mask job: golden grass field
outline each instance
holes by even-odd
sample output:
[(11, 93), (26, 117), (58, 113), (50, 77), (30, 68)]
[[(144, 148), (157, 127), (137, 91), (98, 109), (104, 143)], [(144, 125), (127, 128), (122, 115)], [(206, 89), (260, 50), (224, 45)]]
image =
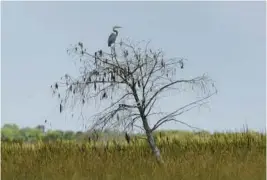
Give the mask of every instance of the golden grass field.
[(1, 179), (6, 180), (168, 180), (266, 180), (266, 134), (248, 133), (228, 133), (211, 135), (207, 134), (180, 134), (170, 133), (160, 137), (156, 135), (157, 141), (165, 163), (163, 164), (157, 164), (146, 143), (141, 140), (136, 140), (129, 145), (125, 143), (118, 143), (112, 140), (105, 146), (100, 144), (94, 145), (87, 143), (78, 144), (74, 142), (68, 142), (40, 143), (32, 145), (9, 143), (2, 143), (1, 148), (2, 152), (1, 157), (2, 162)]

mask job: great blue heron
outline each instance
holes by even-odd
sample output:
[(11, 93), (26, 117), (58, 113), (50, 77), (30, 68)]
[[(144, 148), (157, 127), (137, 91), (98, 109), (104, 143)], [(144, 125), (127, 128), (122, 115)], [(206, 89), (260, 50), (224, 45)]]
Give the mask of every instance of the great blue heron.
[(108, 39), (108, 47), (110, 47), (114, 42), (115, 44), (116, 39), (118, 35), (118, 31), (115, 29), (121, 28), (123, 27), (118, 26), (114, 26), (113, 29), (114, 33), (111, 33)]

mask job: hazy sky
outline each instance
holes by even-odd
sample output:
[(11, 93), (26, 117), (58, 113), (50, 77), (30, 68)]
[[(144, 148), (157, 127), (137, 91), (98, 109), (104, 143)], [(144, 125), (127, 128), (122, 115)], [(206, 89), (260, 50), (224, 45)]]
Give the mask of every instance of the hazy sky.
[[(264, 2), (114, 2), (3, 2), (1, 11), (2, 21), (2, 52), (1, 56), (2, 64), (2, 125), (6, 123), (16, 123), (21, 126), (35, 126), (39, 124), (43, 124), (45, 119), (51, 122), (53, 129), (65, 129), (80, 130), (82, 126), (81, 122), (71, 118), (65, 114), (59, 114), (57, 100), (51, 97), (50, 85), (66, 73), (76, 71), (73, 61), (66, 53), (66, 49), (72, 44), (82, 40), (89, 51), (94, 51), (100, 49), (108, 50), (107, 41), (113, 25), (119, 25), (123, 27), (120, 31), (119, 38), (128, 37), (135, 40), (152, 40), (153, 47), (162, 48), (169, 57), (175, 56), (184, 57), (189, 60), (184, 71), (188, 76), (195, 76), (207, 73), (215, 80), (219, 93), (213, 97), (209, 105), (211, 109), (196, 110), (182, 116), (182, 120), (195, 126), (209, 130), (229, 130), (240, 129), (246, 123), (250, 128), (261, 131), (265, 129), (265, 89), (266, 85), (265, 76), (265, 6)], [(176, 100), (171, 99), (161, 104), (165, 109), (186, 101), (181, 97)], [(185, 125), (170, 123), (163, 128), (186, 129)], [(88, 108), (88, 113), (92, 115), (94, 110)]]

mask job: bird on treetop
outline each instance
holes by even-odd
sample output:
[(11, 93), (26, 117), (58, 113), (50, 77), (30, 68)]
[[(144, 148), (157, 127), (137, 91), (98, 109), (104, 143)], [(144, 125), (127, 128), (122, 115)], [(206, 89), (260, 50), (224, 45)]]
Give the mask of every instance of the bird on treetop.
[(114, 26), (113, 29), (113, 33), (111, 33), (108, 39), (108, 47), (109, 47), (113, 44), (114, 44), (118, 35), (118, 31), (115, 29), (121, 28), (123, 27), (118, 26)]

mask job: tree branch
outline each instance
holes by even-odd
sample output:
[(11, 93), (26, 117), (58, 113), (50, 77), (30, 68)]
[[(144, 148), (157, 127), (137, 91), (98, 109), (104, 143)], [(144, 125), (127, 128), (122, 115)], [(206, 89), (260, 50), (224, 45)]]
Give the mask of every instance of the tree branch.
[(209, 98), (215, 94), (217, 93), (217, 91), (213, 93), (199, 100), (197, 100), (186, 105), (180, 108), (179, 108), (176, 110), (163, 117), (156, 122), (152, 129), (152, 131), (156, 130), (158, 127), (164, 123), (171, 121), (173, 121), (174, 117), (175, 117), (191, 110), (194, 108), (201, 106), (208, 103), (203, 101)]
[(190, 80), (177, 80), (166, 85), (162, 87), (154, 93), (154, 95), (149, 99), (147, 105), (146, 103), (145, 108), (149, 107), (148, 106), (157, 95), (167, 88), (176, 84), (181, 83), (193, 83), (197, 81), (199, 81), (200, 78), (198, 77)]

